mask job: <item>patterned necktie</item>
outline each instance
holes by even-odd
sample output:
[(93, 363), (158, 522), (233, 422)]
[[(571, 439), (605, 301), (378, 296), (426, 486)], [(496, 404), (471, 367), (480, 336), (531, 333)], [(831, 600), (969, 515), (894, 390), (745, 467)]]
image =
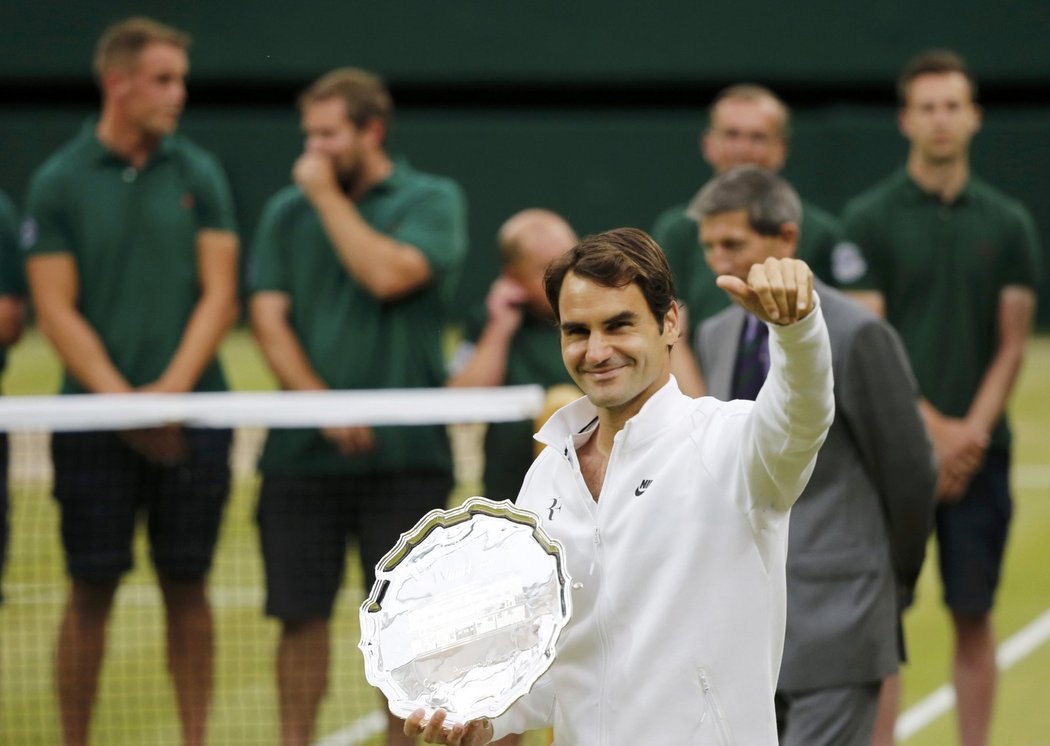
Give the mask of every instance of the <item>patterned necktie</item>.
[(755, 400), (768, 372), (769, 364), (768, 339), (768, 327), (755, 316), (748, 315), (743, 329), (733, 376), (732, 398)]

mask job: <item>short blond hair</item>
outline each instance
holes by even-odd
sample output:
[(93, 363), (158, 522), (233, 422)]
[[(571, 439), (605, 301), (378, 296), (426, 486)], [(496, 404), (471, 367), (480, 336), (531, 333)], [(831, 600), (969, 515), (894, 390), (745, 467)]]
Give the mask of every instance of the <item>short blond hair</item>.
[(349, 67), (336, 69), (326, 74), (312, 84), (300, 95), (298, 103), (301, 112), (310, 105), (318, 101), (336, 98), (344, 102), (348, 119), (358, 128), (365, 126), (370, 120), (379, 119), (388, 129), (393, 113), (393, 103), (392, 98), (384, 82), (380, 77), (362, 69)]
[(107, 28), (97, 43), (94, 58), (94, 70), (99, 80), (108, 71), (117, 67), (127, 69), (133, 67), (142, 51), (151, 44), (156, 43), (170, 44), (187, 51), (193, 41), (188, 33), (146, 17), (132, 17), (116, 23)]

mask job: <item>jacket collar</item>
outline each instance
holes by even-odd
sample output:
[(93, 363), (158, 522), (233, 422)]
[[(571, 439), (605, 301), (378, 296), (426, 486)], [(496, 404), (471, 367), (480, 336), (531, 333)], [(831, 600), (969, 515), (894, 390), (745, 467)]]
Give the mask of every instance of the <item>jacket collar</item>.
[[(668, 382), (645, 403), (637, 414), (626, 422), (624, 427), (616, 437), (625, 447), (629, 439), (631, 445), (649, 440), (667, 427), (668, 423), (681, 416), (684, 411), (683, 404), (693, 401), (681, 392), (673, 375)], [(597, 428), (597, 408), (584, 396), (557, 410), (534, 436), (537, 441), (557, 449), (564, 447), (566, 439), (572, 437), (575, 449), (586, 442)]]

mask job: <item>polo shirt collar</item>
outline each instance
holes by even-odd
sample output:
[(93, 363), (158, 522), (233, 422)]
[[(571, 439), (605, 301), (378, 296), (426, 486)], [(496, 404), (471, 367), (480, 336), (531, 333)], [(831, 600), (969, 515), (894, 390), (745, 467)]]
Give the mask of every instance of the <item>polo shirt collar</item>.
[(399, 156), (391, 158), (393, 167), (389, 175), (382, 181), (372, 187), (364, 196), (369, 197), (380, 194), (385, 194), (396, 191), (410, 178), (410, 173), (412, 169), (408, 162), (404, 157)]
[[(91, 119), (84, 124), (81, 130), (80, 136), (83, 141), (89, 155), (93, 161), (101, 165), (112, 163), (127, 165), (127, 160), (122, 156), (113, 152), (102, 143), (97, 136), (96, 131), (98, 119)], [(169, 157), (176, 149), (175, 135), (165, 135), (159, 142), (157, 147), (151, 155), (147, 163), (147, 167), (157, 160)]]
[[(927, 203), (943, 206), (943, 202), (938, 195), (925, 190), (908, 174), (906, 170), (902, 169), (902, 173), (906, 192), (910, 200), (920, 204)], [(963, 188), (950, 205), (966, 203), (972, 201), (975, 192), (973, 175), (970, 174)]]

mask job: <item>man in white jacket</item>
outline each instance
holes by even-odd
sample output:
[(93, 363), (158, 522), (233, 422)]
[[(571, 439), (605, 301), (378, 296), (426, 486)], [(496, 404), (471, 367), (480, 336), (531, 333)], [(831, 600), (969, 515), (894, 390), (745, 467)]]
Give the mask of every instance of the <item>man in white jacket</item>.
[(556, 412), (535, 437), (547, 446), (526, 476), (517, 504), (538, 514), (546, 531), (563, 545), (573, 583), (573, 618), (560, 636), (555, 663), (530, 691), (501, 716), (446, 728), (442, 710), (425, 721), (422, 709), (406, 720), (405, 732), (433, 743), (478, 746), (507, 733), (553, 725), (558, 745), (633, 746), (639, 744), (776, 746), (777, 736), (773, 703), (785, 631), (785, 565), (789, 511), (807, 482), (834, 414), (830, 347), (808, 265), (795, 259), (771, 259), (753, 267), (746, 282), (734, 277), (719, 277), (718, 286), (770, 327), (770, 372), (755, 402), (692, 399), (682, 394), (669, 371), (669, 352), (682, 331), (671, 273), (660, 249), (643, 231), (625, 228), (586, 238), (549, 268), (544, 283), (560, 328), (562, 355), (569, 373), (586, 396)]

